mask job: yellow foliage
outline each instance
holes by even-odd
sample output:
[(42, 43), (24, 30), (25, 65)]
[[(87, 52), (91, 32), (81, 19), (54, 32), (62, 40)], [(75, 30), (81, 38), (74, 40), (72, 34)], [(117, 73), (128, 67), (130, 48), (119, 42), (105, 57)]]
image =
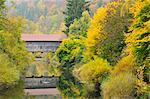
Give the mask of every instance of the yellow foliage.
[(111, 68), (108, 62), (107, 61), (100, 58), (98, 58), (94, 60), (89, 62), (90, 63), (85, 64), (80, 68), (76, 71), (77, 76), (78, 74), (79, 79), (81, 79), (81, 81), (89, 82), (100, 79), (101, 77), (110, 72)]
[[(141, 52), (139, 53), (145, 52), (143, 51), (147, 51), (143, 49), (142, 51), (142, 47), (143, 48), (145, 47), (141, 45), (144, 43), (146, 43), (150, 42), (149, 32), (150, 28), (150, 20), (144, 21), (146, 22), (142, 21), (141, 17), (142, 19), (143, 17), (143, 16), (148, 19), (149, 17), (149, 13), (147, 12), (148, 13), (144, 12), (145, 13), (141, 12), (144, 7), (148, 6), (150, 0), (136, 0), (136, 1), (132, 7), (131, 6), (130, 11), (134, 16), (132, 25), (129, 29), (131, 30), (129, 31), (133, 31), (131, 33), (126, 35), (126, 39), (125, 41), (127, 45), (128, 46), (126, 50), (125, 49), (126, 53), (127, 53), (131, 55), (135, 55), (137, 52), (134, 52), (138, 49), (141, 49)], [(148, 49), (150, 47), (146, 48)], [(140, 53), (136, 54), (138, 55)], [(142, 56), (141, 54), (140, 56)]]
[(91, 20), (91, 24), (88, 30), (88, 34), (87, 45), (89, 47), (94, 46), (97, 40), (97, 39), (106, 38), (105, 34), (103, 32), (104, 24), (106, 20), (108, 15), (112, 15), (116, 12), (115, 9), (120, 4), (116, 2), (114, 2), (110, 4), (105, 7), (102, 7), (98, 9), (96, 13), (95, 13), (92, 22)]
[(18, 81), (19, 79), (19, 70), (18, 72), (17, 68), (16, 68), (6, 59), (9, 57), (5, 57), (8, 55), (4, 55), (0, 53), (0, 69), (1, 67), (0, 72), (0, 87), (2, 83), (3, 84), (6, 84), (7, 85), (15, 83), (15, 81)]
[(135, 82), (136, 78), (135, 77), (132, 73), (128, 72), (124, 72), (126, 73), (122, 73), (116, 76), (112, 77), (108, 80), (106, 81), (102, 84), (102, 91), (103, 99), (134, 99), (134, 92), (133, 94), (134, 90)]
[(134, 16), (136, 16), (140, 13), (138, 12), (142, 10), (141, 9), (143, 6), (143, 2), (140, 1), (142, 0), (136, 0), (135, 4), (134, 2), (134, 7), (133, 5), (130, 9), (129, 8), (130, 12), (134, 14)]
[(121, 74), (119, 73), (127, 72), (131, 71), (132, 72), (134, 68), (135, 64), (135, 58), (134, 57), (130, 55), (131, 56), (127, 56), (121, 59), (116, 65), (114, 69), (111, 74), (114, 76)]
[[(102, 28), (103, 28), (101, 24), (97, 22), (103, 22), (103, 20), (105, 20), (107, 13), (106, 14), (107, 10), (106, 8), (101, 8), (99, 9), (98, 9), (94, 16), (93, 20), (91, 21), (91, 25), (89, 29), (88, 28), (88, 33), (87, 46), (91, 47), (91, 46), (95, 45), (96, 41), (95, 38), (99, 36), (100, 35), (99, 32), (101, 32)], [(103, 35), (102, 33), (101, 35)]]
[(128, 55), (133, 56), (135, 59), (135, 68), (136, 68), (134, 72), (135, 72), (138, 79), (137, 78), (136, 87), (136, 91), (137, 97), (142, 97), (144, 99), (147, 97), (148, 97), (148, 86), (149, 80), (148, 82), (149, 76), (149, 54), (150, 56), (149, 52), (150, 46), (149, 47), (150, 38), (149, 33), (150, 35), (150, 12), (149, 14), (150, 8), (150, 0), (135, 0), (135, 2), (131, 8), (130, 7), (130, 11), (133, 15), (133, 22), (131, 27), (129, 28), (131, 32), (130, 34), (126, 35), (126, 39), (125, 41), (127, 45), (127, 47), (125, 51)]
[(95, 13), (93, 18), (91, 22), (91, 24), (88, 30), (88, 36), (86, 42), (87, 50), (85, 54), (89, 59), (90, 59), (95, 56), (95, 55), (105, 59), (112, 65), (116, 64), (117, 60), (120, 58), (121, 52), (124, 46), (124, 31), (127, 29), (124, 27), (128, 27), (130, 23), (128, 14), (125, 16), (121, 17), (120, 15), (122, 3), (118, 2), (113, 2), (105, 6), (98, 9), (96, 13)]

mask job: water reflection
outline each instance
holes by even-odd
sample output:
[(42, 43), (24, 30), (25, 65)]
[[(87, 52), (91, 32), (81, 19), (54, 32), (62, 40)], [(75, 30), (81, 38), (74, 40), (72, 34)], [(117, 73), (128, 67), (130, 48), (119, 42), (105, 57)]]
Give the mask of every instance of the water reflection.
[(24, 85), (23, 81), (18, 81), (20, 82), (16, 85), (10, 88), (5, 88), (7, 89), (0, 90), (0, 99), (61, 99), (61, 96), (56, 94), (57, 95), (32, 95), (34, 96), (25, 95), (24, 89)]
[(36, 96), (29, 96), (24, 99), (61, 99), (61, 96), (59, 95), (38, 95)]
[(9, 88), (4, 89), (0, 91), (0, 99), (23, 99), (24, 97), (24, 93), (23, 86), (24, 88), (23, 81), (19, 81), (18, 84)]

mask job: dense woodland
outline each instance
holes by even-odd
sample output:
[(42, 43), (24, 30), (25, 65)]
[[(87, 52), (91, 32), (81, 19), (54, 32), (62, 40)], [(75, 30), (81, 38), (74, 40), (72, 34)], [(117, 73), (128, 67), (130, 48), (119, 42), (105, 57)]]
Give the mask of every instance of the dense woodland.
[[(23, 33), (38, 34), (43, 34), (58, 33), (62, 33), (62, 31), (65, 31), (64, 20), (65, 17), (63, 13), (64, 13), (66, 8), (65, 9), (66, 1), (67, 0), (11, 0), (5, 0), (7, 1), (6, 4), (8, 7), (8, 12), (11, 18), (12, 17), (20, 17), (24, 22), (24, 26)], [(90, 8), (92, 13), (95, 12), (96, 8), (103, 5), (104, 3), (104, 1), (100, 0), (91, 0), (91, 5)], [(86, 0), (89, 1), (90, 1), (90, 0)]]
[(11, 18), (11, 16), (21, 17), (21, 18), (24, 22), (24, 28), (23, 32), (25, 33), (36, 34), (42, 34), (57, 33), (62, 31), (60, 30), (64, 27), (63, 23), (64, 24), (63, 20), (64, 18), (63, 11), (65, 7), (65, 0), (13, 0), (13, 2), (10, 1), (12, 0), (7, 0), (8, 12)]
[[(49, 67), (50, 71), (59, 76), (60, 81), (58, 85), (58, 89), (60, 90), (61, 94), (64, 99), (105, 99), (148, 99), (150, 91), (150, 50), (150, 0), (117, 0), (106, 3), (103, 4), (99, 3), (100, 7), (96, 8), (96, 12), (90, 12), (93, 11), (91, 8), (92, 3), (88, 2), (85, 0), (66, 0), (65, 10), (64, 13), (64, 17), (60, 23), (64, 23), (65, 28), (62, 31), (68, 35), (68, 38), (63, 41), (57, 51), (51, 55)], [(9, 13), (6, 6), (4, 4), (5, 0), (1, 0), (0, 3), (0, 71), (0, 90), (7, 88), (16, 84), (21, 79), (23, 79), (27, 67), (29, 63), (33, 60), (32, 56), (28, 53), (24, 43), (20, 39), (21, 33), (23, 33), (24, 21), (23, 19), (18, 17), (14, 18), (10, 15), (7, 16), (7, 12)], [(29, 17), (32, 22), (38, 22), (38, 19), (33, 19)], [(51, 14), (49, 10), (47, 8), (47, 14)], [(53, 20), (47, 19), (51, 22)], [(51, 27), (48, 26), (50, 31)]]

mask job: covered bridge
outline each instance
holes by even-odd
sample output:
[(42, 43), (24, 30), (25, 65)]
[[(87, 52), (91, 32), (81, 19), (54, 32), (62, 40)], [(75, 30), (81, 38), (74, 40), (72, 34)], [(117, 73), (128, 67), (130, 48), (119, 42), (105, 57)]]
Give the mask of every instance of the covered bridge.
[[(28, 75), (26, 75), (25, 82), (25, 88), (47, 88), (56, 87), (56, 86), (58, 82), (58, 77), (50, 77), (48, 74), (49, 71), (48, 70), (49, 59), (47, 59), (46, 58), (48, 57), (44, 55), (46, 55), (50, 52), (55, 52), (61, 43), (63, 39), (67, 38), (67, 36), (66, 35), (61, 33), (62, 34), (22, 34), (22, 35), (21, 39), (26, 42), (26, 46), (29, 52), (33, 53), (35, 57), (35, 62), (30, 64), (31, 66), (32, 67), (28, 68)], [(33, 72), (38, 71), (38, 74)], [(41, 69), (42, 67), (43, 71), (41, 73)], [(43, 61), (45, 58), (47, 61)], [(41, 76), (44, 75), (44, 77), (38, 77)], [(45, 63), (43, 66), (43, 62), (45, 62)], [(40, 55), (38, 54), (36, 53), (40, 53)], [(40, 75), (39, 73), (40, 70)], [(33, 76), (35, 77), (30, 77)], [(43, 68), (44, 66), (44, 70)]]
[(59, 34), (22, 34), (22, 35), (21, 39), (26, 42), (26, 45), (29, 51), (31, 52), (35, 52), (39, 51), (41, 52), (45, 52), (54, 51), (52, 52), (56, 51), (56, 50), (59, 46), (63, 39), (67, 38), (67, 36), (65, 34), (61, 33)]

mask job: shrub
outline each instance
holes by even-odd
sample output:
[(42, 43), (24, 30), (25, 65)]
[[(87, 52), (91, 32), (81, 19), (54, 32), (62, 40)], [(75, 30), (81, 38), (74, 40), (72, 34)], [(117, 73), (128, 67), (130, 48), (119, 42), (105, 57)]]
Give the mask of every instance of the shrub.
[(135, 84), (135, 77), (132, 73), (128, 72), (123, 72), (125, 73), (122, 73), (116, 76), (111, 76), (110, 79), (104, 82), (103, 82), (102, 86), (102, 90), (103, 98), (106, 99), (134, 99), (134, 96), (135, 92), (134, 94)]
[(0, 87), (1, 85), (0, 90), (2, 86), (2, 85), (5, 86), (2, 84), (8, 85), (14, 84), (16, 80), (17, 82), (19, 79), (19, 70), (16, 69), (16, 67), (14, 67), (12, 63), (7, 60), (8, 57), (5, 55), (1, 53), (0, 54), (0, 68), (1, 66), (0, 73)]
[(107, 78), (111, 70), (111, 66), (110, 65), (107, 61), (100, 58), (96, 58), (96, 59), (89, 62), (90, 63), (85, 64), (75, 71), (76, 76), (80, 79), (83, 84), (84, 82), (84, 92), (83, 96), (90, 99), (93, 98), (100, 98), (101, 96), (100, 91), (101, 93), (101, 91), (100, 87), (102, 82)]
[(123, 57), (116, 65), (114, 68), (114, 69), (111, 73), (113, 76), (118, 75), (123, 72), (129, 72), (130, 71), (131, 72), (135, 70), (135, 58), (134, 57), (130, 55), (130, 56)]
[(104, 75), (109, 73), (111, 69), (110, 65), (107, 61), (100, 58), (96, 58), (95, 60), (88, 62), (90, 63), (84, 64), (80, 69), (79, 67), (78, 73), (79, 77), (82, 81), (89, 82), (93, 82), (97, 80), (97, 79), (101, 79), (99, 80), (104, 79), (102, 78), (106, 76)]

